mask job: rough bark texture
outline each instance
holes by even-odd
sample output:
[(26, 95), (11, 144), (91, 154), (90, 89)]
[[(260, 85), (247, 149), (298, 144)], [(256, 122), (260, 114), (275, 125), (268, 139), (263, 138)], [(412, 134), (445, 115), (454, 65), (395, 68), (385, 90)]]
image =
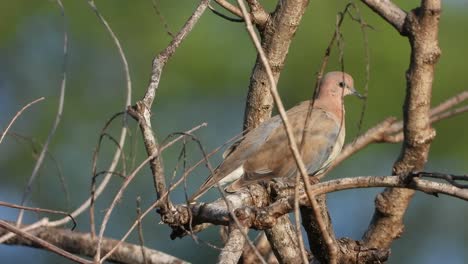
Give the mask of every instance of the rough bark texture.
[[(278, 82), (279, 77), (284, 65), (287, 54), (294, 35), (299, 25), (308, 4), (309, 0), (285, 0), (278, 2), (275, 10), (266, 24), (259, 27), (261, 36), (262, 46), (265, 52), (272, 70), (275, 81)], [(273, 99), (270, 93), (270, 85), (266, 71), (259, 56), (257, 56), (257, 60), (252, 72), (246, 103), (243, 128), (245, 130), (251, 130), (270, 117), (273, 107)], [(287, 255), (283, 257), (289, 260), (300, 261), (300, 252), (296, 246), (295, 252), (290, 252), (292, 243), (295, 238), (293, 229), (291, 223), (283, 219), (271, 230), (267, 231), (267, 236), (277, 257), (279, 252), (284, 251)], [(281, 230), (291, 230), (292, 236), (288, 236), (290, 240), (289, 247), (283, 249), (274, 247), (286, 245), (277, 242), (284, 238), (284, 233), (278, 232)]]
[[(93, 239), (89, 233), (82, 233), (58, 228), (42, 227), (31, 232), (29, 232), (37, 237), (63, 249), (71, 253), (91, 257), (96, 254), (97, 239)], [(120, 263), (173, 263), (187, 263), (187, 262), (167, 254), (151, 249), (137, 245), (123, 242), (118, 248), (107, 260)], [(22, 245), (32, 247), (40, 247), (40, 246), (22, 237), (16, 236), (14, 238), (7, 240), (5, 244), (14, 245)], [(119, 241), (111, 239), (104, 239), (102, 245), (102, 251), (104, 254), (110, 251)], [(0, 236), (7, 234), (6, 230), (0, 229)]]
[(287, 214), (277, 219), (277, 223), (270, 229), (264, 231), (269, 241), (275, 255), (280, 263), (289, 263), (293, 264), (302, 263), (301, 255), (299, 249), (298, 239), (294, 229)]
[[(427, 160), (431, 141), (435, 136), (435, 132), (430, 123), (430, 106), (434, 73), (434, 67), (441, 53), (438, 43), (438, 29), (441, 9), (440, 1), (435, 0), (422, 1), (421, 7), (412, 10), (406, 17), (402, 34), (408, 36), (411, 47), (411, 54), (410, 65), (406, 75), (407, 83), (406, 96), (404, 106), (404, 141), (400, 155), (393, 168), (393, 174), (398, 175), (403, 175), (422, 170)], [(400, 236), (404, 227), (402, 220), (414, 192), (406, 189), (387, 189), (376, 197), (376, 210), (369, 228), (363, 238), (367, 247), (388, 248), (394, 240)]]
[[(321, 231), (315, 218), (314, 213), (311, 208), (307, 207), (301, 207), (302, 224), (306, 231), (308, 237), (309, 243), (309, 247), (314, 257), (321, 263), (328, 263), (329, 259), (327, 245), (322, 236)], [(317, 202), (321, 210), (321, 216), (333, 241), (334, 244), (336, 244), (336, 240), (333, 228), (326, 204), (326, 195), (321, 195), (316, 197)]]
[[(284, 0), (279, 2), (270, 19), (262, 29), (261, 34), (262, 45), (270, 64), (276, 82), (277, 82), (284, 65), (287, 54), (294, 35), (299, 25), (308, 4), (309, 0)], [(244, 120), (244, 130), (248, 130), (256, 127), (261, 123), (270, 117), (273, 107), (273, 100), (270, 91), (268, 76), (259, 56), (257, 56), (257, 60), (252, 72), (246, 105)]]
[[(236, 225), (232, 225), (230, 229), (228, 239), (223, 249), (220, 254), (218, 259), (218, 263), (223, 264), (234, 264), (238, 263), (243, 251), (244, 245), (247, 242), (241, 231)], [(247, 227), (244, 231), (245, 232), (247, 231)]]

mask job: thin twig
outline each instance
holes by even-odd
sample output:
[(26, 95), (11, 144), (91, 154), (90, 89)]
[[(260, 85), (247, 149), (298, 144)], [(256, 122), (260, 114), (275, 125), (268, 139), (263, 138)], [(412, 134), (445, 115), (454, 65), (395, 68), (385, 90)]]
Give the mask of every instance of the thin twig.
[(167, 34), (173, 38), (175, 37), (173, 33), (172, 33), (166, 20), (162, 14), (158, 6), (157, 0), (152, 0), (152, 4), (155, 11), (161, 22), (162, 23)]
[[(402, 132), (403, 126), (403, 121), (396, 121), (394, 117), (389, 117), (368, 130), (357, 138), (354, 142), (345, 146), (341, 152), (333, 162), (327, 171), (328, 172), (337, 166), (346, 159), (360, 150), (373, 143), (380, 142), (388, 142), (393, 143), (403, 141), (403, 136)], [(468, 111), (468, 106), (464, 106), (451, 110), (449, 109), (456, 105), (468, 100), (468, 91), (464, 91), (441, 103), (430, 111), (431, 116), (430, 118), (431, 124), (457, 115)], [(321, 179), (325, 174), (317, 175)]]
[[(186, 170), (180, 179), (171, 186), (169, 188), (167, 192), (163, 194), (160, 199), (158, 199), (142, 213), (140, 218), (142, 219), (155, 208), (160, 207), (163, 203), (163, 199), (173, 190), (179, 185), (186, 180), (187, 176), (191, 174), (198, 166), (205, 163), (206, 159), (217, 153), (220, 149), (226, 145), (230, 141), (217, 148), (210, 153), (209, 153), (190, 168)], [(116, 250), (118, 246), (126, 240), (133, 230), (137, 227), (138, 223), (138, 218), (127, 231), (124, 235), (120, 240), (118, 244), (107, 253), (101, 260), (102, 262), (106, 259)], [(231, 139), (234, 140), (235, 138)]]
[[(134, 108), (129, 108), (128, 111), (139, 123), (143, 138), (147, 154), (154, 157), (150, 164), (150, 167), (152, 171), (154, 187), (159, 200), (167, 190), (165, 177), (161, 157), (159, 154), (159, 145), (152, 130), (151, 123), (151, 110), (159, 84), (163, 70), (168, 60), (170, 59), (177, 49), (192, 30), (195, 25), (206, 9), (210, 1), (208, 0), (201, 0), (195, 10), (182, 28), (173, 39), (170, 44), (153, 59), (152, 70), (150, 81), (146, 90), (144, 97), (138, 102)], [(166, 213), (171, 204), (168, 199), (161, 211)]]
[[(105, 26), (106, 29), (114, 40), (114, 42), (118, 48), (121, 59), (124, 65), (124, 69), (126, 77), (127, 83), (126, 90), (127, 90), (125, 102), (125, 109), (131, 105), (131, 90), (132, 92), (131, 84), (130, 75), (125, 55), (118, 39), (113, 32), (108, 24), (104, 19), (98, 12), (96, 7), (93, 2), (88, 1), (100, 20)], [(108, 170), (108, 172), (96, 190), (94, 194), (94, 199), (97, 199), (107, 186), (113, 174), (111, 172), (115, 171), (121, 156), (122, 152), (119, 147), (115, 152)], [(74, 217), (76, 217), (86, 210), (91, 204), (92, 197), (89, 197), (86, 201), (81, 204), (76, 210), (70, 214)], [(123, 149), (126, 140), (127, 130), (128, 130), (125, 124), (121, 131), (118, 145)], [(56, 221), (51, 222), (48, 226), (59, 226), (63, 225), (70, 220), (67, 218), (63, 218)], [(125, 123), (125, 117), (124, 120)]]
[[(100, 151), (102, 144), (104, 138), (107, 137), (114, 143), (121, 154), (123, 171), (121, 174), (126, 175), (126, 167), (125, 163), (126, 163), (125, 153), (122, 147), (120, 146), (118, 141), (112, 136), (105, 132), (115, 118), (119, 116), (124, 113), (117, 113), (107, 122), (101, 132), (96, 149), (93, 154), (92, 171), (91, 187), (89, 215), (90, 219), (90, 230), (93, 237), (95, 237), (96, 233), (95, 228), (95, 212), (94, 208), (96, 196), (96, 183), (98, 175), (96, 171), (97, 171), (97, 163)], [(121, 173), (117, 173), (111, 172), (111, 174), (119, 174)]]
[(215, 14), (222, 18), (227, 20), (231, 22), (244, 22), (244, 19), (242, 18), (236, 18), (230, 17), (218, 11), (213, 7), (210, 5), (207, 7)]
[(244, 16), (241, 10), (237, 7), (228, 2), (229, 1), (223, 0), (215, 0), (215, 2), (233, 14), (241, 18), (245, 17)]
[(73, 217), (67, 212), (56, 210), (41, 208), (34, 207), (22, 206), (14, 204), (1, 201), (0, 202), (0, 206), (2, 206), (12, 208), (21, 209), (30, 211), (47, 213), (63, 215), (69, 217), (70, 219), (73, 223), (71, 230), (75, 229), (75, 228), (77, 225), (77, 223)]
[[(393, 176), (359, 176), (347, 178), (343, 178), (327, 181), (313, 185), (313, 189), (312, 192), (316, 195), (351, 189), (364, 188), (385, 187), (404, 188), (422, 191), (428, 194), (435, 194), (439, 193), (444, 194), (464, 200), (468, 201), (468, 189), (464, 188), (459, 188), (452, 184), (448, 184), (426, 180), (417, 178), (413, 178), (410, 182), (406, 182), (400, 177)], [(302, 195), (300, 199), (302, 204), (307, 204), (308, 200), (307, 195)]]
[[(122, 197), (123, 193), (128, 186), (133, 180), (137, 174), (143, 167), (145, 165), (161, 153), (165, 149), (176, 143), (178, 141), (184, 137), (180, 136), (161, 147), (161, 149), (153, 155), (148, 157), (126, 178), (113, 200), (106, 212), (102, 221), (100, 228), (95, 259), (96, 262), (103, 262), (104, 260), (100, 258), (100, 251), (102, 246), (102, 242), (104, 235), (105, 230), (111, 214), (117, 203), (120, 199)], [(197, 126), (186, 132), (189, 134), (198, 129), (207, 125), (204, 123)]]
[(136, 209), (137, 214), (138, 224), (138, 237), (141, 250), (141, 252), (143, 259), (143, 263), (147, 264), (147, 259), (144, 248), (145, 248), (144, 243), (143, 229), (141, 221), (141, 198), (142, 197), (138, 196), (136, 201), (137, 211)]
[[(263, 258), (254, 245), (248, 236), (245, 226), (241, 223), (234, 212), (234, 209), (226, 198), (226, 197), (220, 185), (218, 183), (216, 187), (217, 187), (220, 193), (222, 198), (226, 204), (228, 210), (232, 221), (232, 225), (236, 225), (237, 229), (241, 234), (244, 238), (244, 241), (248, 243), (248, 244), (259, 259), (263, 264), (267, 264)], [(214, 170), (208, 158), (208, 156), (202, 144), (199, 139), (192, 135), (187, 133), (183, 133), (188, 137), (195, 141), (198, 145), (201, 152), (206, 165), (210, 171), (211, 175), (214, 175)], [(192, 235), (192, 228), (190, 225), (190, 232)], [(168, 190), (168, 195), (170, 192)], [(190, 205), (188, 203), (188, 208)], [(184, 178), (185, 174), (182, 178)]]
[[(63, 19), (64, 30), (63, 31), (63, 57), (62, 74), (62, 78), (60, 88), (59, 104), (58, 107), (54, 123), (50, 131), (46, 141), (43, 146), (41, 151), (39, 157), (36, 162), (27, 184), (23, 193), (20, 205), (24, 205), (28, 197), (32, 190), (32, 185), (35, 180), (42, 165), (50, 143), (55, 134), (62, 117), (63, 112), (67, 77), (68, 51), (68, 38), (67, 23), (64, 8), (61, 0), (56, 1), (60, 9)], [(20, 210), (16, 223), (19, 227), (21, 224), (24, 213), (24, 210)]]
[(19, 116), (28, 108), (34, 104), (41, 101), (45, 99), (45, 97), (41, 97), (39, 98), (34, 100), (26, 105), (15, 114), (15, 115), (9, 123), (6, 128), (2, 133), (0, 139), (0, 144), (1, 144), (5, 136), (7, 135), (8, 131)]
[(367, 108), (369, 84), (370, 80), (370, 53), (368, 36), (366, 30), (368, 27), (373, 28), (364, 21), (359, 8), (356, 4), (352, 3), (353, 8), (357, 11), (357, 18), (353, 17), (349, 10), (347, 12), (352, 19), (359, 22), (361, 31), (364, 48), (365, 54), (364, 53), (365, 63), (365, 77), (364, 92), (362, 92), (363, 98), (364, 103), (363, 103), (360, 115), (356, 133), (355, 140), (356, 140), (361, 131), (363, 124), (364, 119)]

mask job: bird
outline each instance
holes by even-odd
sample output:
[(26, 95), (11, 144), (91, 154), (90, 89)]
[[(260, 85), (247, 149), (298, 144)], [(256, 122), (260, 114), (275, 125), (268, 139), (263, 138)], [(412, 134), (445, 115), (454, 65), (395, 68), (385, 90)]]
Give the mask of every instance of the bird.
[[(291, 127), (309, 176), (317, 175), (324, 172), (341, 151), (345, 137), (345, 121), (344, 96), (353, 94), (359, 97), (364, 98), (354, 88), (353, 78), (349, 74), (339, 71), (333, 71), (324, 75), (320, 82), (314, 99), (301, 102), (286, 112)], [(230, 194), (250, 184), (260, 181), (270, 180), (276, 178), (293, 178), (299, 172), (288, 141), (281, 117), (276, 115), (248, 132), (228, 149), (223, 155), (224, 160), (214, 171), (194, 194), (188, 199), (192, 202), (196, 200), (216, 184), (224, 185), (230, 183), (224, 190)]]

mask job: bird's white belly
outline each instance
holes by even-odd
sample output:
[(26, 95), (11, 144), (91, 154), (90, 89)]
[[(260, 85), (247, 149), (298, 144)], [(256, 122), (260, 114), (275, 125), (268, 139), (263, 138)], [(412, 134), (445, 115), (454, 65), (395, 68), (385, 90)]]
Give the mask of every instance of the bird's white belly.
[(232, 182), (238, 179), (244, 174), (244, 170), (242, 165), (236, 169), (229, 174), (221, 180), (219, 182), (220, 185), (224, 185), (228, 183)]

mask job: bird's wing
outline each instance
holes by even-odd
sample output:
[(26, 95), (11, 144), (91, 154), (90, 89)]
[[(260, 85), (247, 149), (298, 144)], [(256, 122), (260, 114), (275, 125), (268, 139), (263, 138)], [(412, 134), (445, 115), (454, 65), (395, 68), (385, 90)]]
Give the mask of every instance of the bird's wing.
[(334, 116), (327, 112), (321, 111), (319, 119), (321, 125), (314, 127), (309, 131), (304, 143), (304, 147), (301, 152), (304, 158), (307, 169), (308, 175), (316, 175), (323, 172), (337, 156), (340, 152), (344, 143), (345, 133), (344, 120), (337, 120)]
[[(329, 164), (340, 151), (344, 140), (344, 123), (339, 121), (331, 114), (321, 109), (314, 109), (310, 114), (302, 150), (300, 147), (303, 134), (306, 117), (306, 108), (304, 105), (301, 110), (287, 114), (290, 121), (298, 147), (301, 149), (301, 153), (309, 175), (314, 175), (326, 168)], [(225, 189), (232, 192), (252, 182), (264, 179), (269, 179), (277, 177), (290, 177), (295, 176), (298, 170), (293, 156), (291, 152), (286, 134), (283, 126), (278, 126), (272, 133), (263, 146), (257, 150), (256, 154), (245, 161), (244, 166), (244, 175), (227, 188)]]
[(261, 147), (269, 137), (272, 131), (276, 129), (281, 123), (279, 116), (275, 116), (262, 123), (260, 126), (250, 131), (240, 140), (236, 142), (229, 148), (226, 151), (222, 156), (226, 158), (218, 167), (213, 174), (211, 174), (198, 190), (189, 200), (192, 201), (196, 199), (202, 195), (217, 183), (230, 174), (235, 171), (238, 172), (237, 169), (242, 167), (243, 163)]

